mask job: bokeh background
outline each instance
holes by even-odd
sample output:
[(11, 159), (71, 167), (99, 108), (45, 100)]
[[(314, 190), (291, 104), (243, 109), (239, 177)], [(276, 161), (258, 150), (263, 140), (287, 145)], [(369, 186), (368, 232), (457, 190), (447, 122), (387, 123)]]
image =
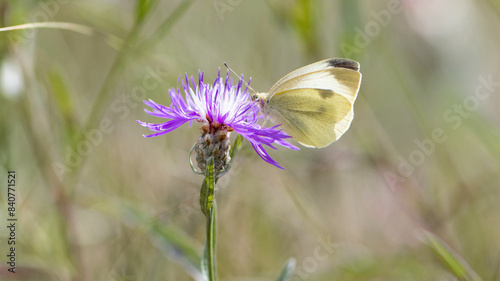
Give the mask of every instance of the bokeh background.
[[(288, 257), (296, 258), (296, 268), (291, 280), (500, 280), (500, 96), (500, 2), (496, 0), (400, 0), (352, 1), (202, 0), (166, 1), (70, 0), (0, 1), (0, 22), (3, 27), (39, 22), (44, 28), (0, 32), (0, 159), (1, 167), (0, 280), (199, 280), (199, 258), (204, 240), (205, 222), (197, 201), (202, 177), (192, 173), (188, 163), (188, 151), (199, 135), (198, 125), (184, 126), (164, 136), (150, 139), (141, 136), (150, 132), (135, 121), (161, 122), (144, 113), (143, 98), (169, 105), (168, 89), (176, 86), (179, 74), (197, 75), (199, 69), (205, 72), (206, 81), (213, 81), (224, 62), (253, 81), (250, 85), (258, 91), (266, 91), (275, 81), (296, 68), (329, 57), (344, 57), (360, 61), (363, 79), (351, 128), (339, 141), (324, 149), (272, 150), (271, 155), (287, 169), (282, 171), (262, 161), (246, 141), (231, 170), (218, 184), (218, 265), (220, 280), (275, 280)], [(7, 170), (17, 171), (16, 275), (7, 273)]]

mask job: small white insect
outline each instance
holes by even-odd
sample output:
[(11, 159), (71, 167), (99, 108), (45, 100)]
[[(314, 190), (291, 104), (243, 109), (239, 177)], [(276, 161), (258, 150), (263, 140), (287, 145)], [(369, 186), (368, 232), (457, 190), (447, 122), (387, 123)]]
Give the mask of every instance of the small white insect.
[(273, 123), (280, 124), (283, 130), (304, 146), (319, 148), (327, 146), (341, 137), (348, 129), (353, 119), (353, 105), (359, 90), (362, 76), (359, 70), (360, 66), (358, 62), (346, 59), (334, 58), (321, 61), (308, 65), (289, 73), (272, 86), (268, 93), (255, 93), (251, 98), (260, 103), (264, 112)]

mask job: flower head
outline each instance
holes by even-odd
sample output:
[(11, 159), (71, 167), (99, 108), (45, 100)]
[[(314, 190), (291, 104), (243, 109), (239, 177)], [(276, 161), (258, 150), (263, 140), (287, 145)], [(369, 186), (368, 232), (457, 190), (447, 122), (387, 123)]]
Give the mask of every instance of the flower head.
[(145, 112), (153, 116), (170, 119), (164, 123), (154, 124), (138, 121), (139, 124), (157, 133), (144, 136), (151, 137), (162, 135), (172, 131), (189, 121), (191, 126), (193, 120), (202, 123), (202, 133), (208, 133), (222, 130), (228, 132), (235, 131), (241, 135), (249, 141), (259, 156), (265, 161), (282, 169), (278, 162), (274, 161), (265, 150), (263, 145), (276, 149), (274, 143), (297, 151), (298, 148), (285, 141), (289, 136), (278, 128), (278, 126), (268, 127), (261, 126), (256, 122), (265, 117), (260, 112), (260, 107), (257, 103), (252, 101), (248, 92), (248, 88), (242, 89), (243, 75), (236, 86), (229, 77), (229, 71), (226, 75), (226, 80), (222, 79), (219, 68), (218, 76), (213, 84), (203, 83), (204, 73), (200, 72), (197, 85), (192, 77), (185, 75), (184, 79), (178, 78), (181, 82), (185, 100), (182, 95), (178, 80), (177, 90), (173, 88), (169, 90), (172, 104), (168, 107), (156, 103), (151, 100), (143, 102), (154, 110)]

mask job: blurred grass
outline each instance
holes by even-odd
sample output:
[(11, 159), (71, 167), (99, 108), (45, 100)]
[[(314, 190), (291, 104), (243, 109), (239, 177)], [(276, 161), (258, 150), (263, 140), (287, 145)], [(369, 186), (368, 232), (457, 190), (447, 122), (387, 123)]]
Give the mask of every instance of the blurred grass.
[(432, 249), (435, 254), (442, 262), (445, 267), (459, 280), (474, 280), (478, 281), (482, 280), (470, 267), (462, 258), (455, 253), (443, 242), (437, 237), (428, 232), (423, 234), (424, 236), (424, 242)]
[[(81, 23), (101, 35), (88, 36), (65, 30), (47, 29), (0, 32), (0, 158), (3, 183), (8, 170), (18, 171), (18, 272), (15, 279), (6, 274), (5, 258), (0, 258), (0, 280), (197, 280), (206, 222), (199, 208), (199, 190), (203, 177), (194, 175), (185, 159), (199, 133), (197, 125), (183, 127), (161, 138), (143, 139), (144, 130), (134, 120), (159, 122), (143, 112), (142, 98), (169, 105), (168, 89), (176, 86), (179, 74), (196, 75), (199, 68), (205, 72), (206, 81), (213, 81), (224, 60), (237, 72), (252, 78), (252, 88), (263, 92), (288, 72), (319, 59), (346, 55), (341, 47), (346, 43), (357, 48), (348, 58), (360, 60), (363, 80), (352, 127), (341, 140), (324, 150), (304, 149), (297, 152), (280, 149), (269, 153), (287, 169), (283, 172), (261, 161), (246, 141), (229, 174), (219, 180), (216, 192), (218, 208), (218, 267), (221, 280), (275, 280), (284, 261), (295, 256), (297, 266), (291, 280), (452, 280), (457, 272), (443, 265), (437, 255), (459, 257), (484, 280), (498, 280), (499, 252), (500, 125), (498, 86), (472, 110), (463, 115), (453, 110), (473, 95), (482, 78), (492, 74), (493, 81), (500, 81), (498, 1), (402, 2), (402, 10), (394, 15), (360, 47), (358, 30), (375, 27), (378, 18), (394, 1), (206, 1), (136, 1), (0, 1), (0, 24), (4, 27), (40, 21)], [(445, 131), (446, 141), (437, 144), (409, 176), (401, 177), (397, 169), (420, 149), (416, 142), (431, 138), (436, 127)], [(76, 150), (105, 120), (111, 125), (91, 142), (80, 163), (62, 171), (54, 168), (56, 163), (68, 164), (69, 151)], [(419, 240), (422, 228), (440, 239), (427, 244)], [(1, 257), (5, 257), (6, 228), (0, 227)], [(5, 221), (6, 192), (1, 188), (1, 221)], [(450, 110), (460, 125), (445, 118)], [(226, 9), (217, 11), (215, 3), (226, 3)], [(387, 174), (399, 176), (392, 184), (387, 179)]]

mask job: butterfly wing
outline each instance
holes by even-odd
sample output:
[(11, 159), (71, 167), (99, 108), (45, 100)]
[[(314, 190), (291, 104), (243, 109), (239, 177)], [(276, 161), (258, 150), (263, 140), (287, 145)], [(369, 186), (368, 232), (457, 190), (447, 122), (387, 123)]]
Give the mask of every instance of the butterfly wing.
[[(339, 67), (331, 67), (333, 60), (326, 60), (302, 68), (287, 75), (288, 79), (282, 79), (272, 87), (265, 105), (268, 116), (277, 124), (282, 124), (283, 129), (301, 144), (311, 147), (324, 147), (339, 139), (349, 127), (353, 118), (353, 104), (355, 100), (360, 86), (361, 76), (357, 62), (342, 59), (343, 65), (353, 66), (349, 68)], [(319, 65), (327, 68), (320, 70)], [(316, 70), (311, 72), (306, 70)]]
[(275, 93), (280, 89), (282, 84), (286, 82), (294, 81), (294, 78), (300, 77), (306, 74), (314, 73), (318, 71), (326, 70), (330, 69), (339, 68), (349, 69), (358, 72), (360, 67), (359, 63), (355, 61), (341, 58), (333, 58), (324, 60), (305, 66), (294, 71), (288, 74), (282, 78), (272, 86), (269, 92), (271, 95), (275, 90)]
[(339, 138), (348, 128), (353, 117), (352, 104), (343, 96), (327, 90), (309, 89), (295, 89), (282, 92), (275, 95), (270, 101), (267, 108), (268, 114), (274, 123), (281, 124), (283, 130), (304, 146), (321, 148), (328, 145)]

